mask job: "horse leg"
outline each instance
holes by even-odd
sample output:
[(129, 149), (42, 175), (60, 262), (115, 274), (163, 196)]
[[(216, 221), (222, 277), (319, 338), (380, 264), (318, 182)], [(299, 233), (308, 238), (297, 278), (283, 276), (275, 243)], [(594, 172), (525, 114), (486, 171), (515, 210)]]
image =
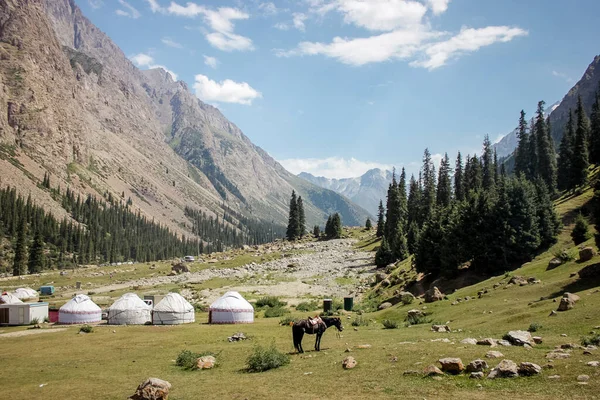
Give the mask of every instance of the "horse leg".
[(304, 333), (304, 330), (300, 330), (298, 333), (298, 342), (297, 340), (298, 346), (298, 352), (300, 353), (304, 353), (302, 345), (302, 341)]
[(318, 351), (320, 351), (320, 341), (322, 336), (322, 332), (321, 334), (320, 332), (316, 334), (315, 346), (315, 350)]

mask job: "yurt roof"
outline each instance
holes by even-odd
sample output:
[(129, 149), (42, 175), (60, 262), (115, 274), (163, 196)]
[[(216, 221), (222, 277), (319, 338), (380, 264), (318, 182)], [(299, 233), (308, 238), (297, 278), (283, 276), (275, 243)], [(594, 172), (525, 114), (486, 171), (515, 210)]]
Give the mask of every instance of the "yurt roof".
[(59, 312), (77, 313), (86, 312), (101, 312), (100, 307), (95, 304), (87, 295), (82, 294), (78, 294), (61, 307), (60, 306)]
[(231, 310), (245, 310), (253, 312), (254, 310), (253, 306), (237, 292), (233, 291), (229, 291), (210, 305), (210, 309)]
[(0, 296), (0, 304), (14, 304), (23, 303), (18, 297), (11, 293), (6, 293)]
[(30, 288), (26, 287), (27, 288), (19, 288), (14, 291), (14, 295), (20, 299), (24, 299), (35, 298), (39, 297), (39, 294), (34, 290)]
[(136, 309), (151, 310), (151, 307), (144, 302), (139, 296), (134, 293), (126, 293), (114, 302), (108, 309), (113, 311), (122, 310), (132, 310)]
[(178, 293), (168, 293), (154, 308), (154, 312), (184, 312), (194, 310), (194, 307)]

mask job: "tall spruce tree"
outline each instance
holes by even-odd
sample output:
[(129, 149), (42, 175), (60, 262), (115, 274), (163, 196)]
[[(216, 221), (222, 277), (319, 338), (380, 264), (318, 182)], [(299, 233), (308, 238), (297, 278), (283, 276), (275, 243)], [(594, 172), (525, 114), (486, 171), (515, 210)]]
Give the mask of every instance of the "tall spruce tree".
[(590, 163), (595, 164), (600, 164), (600, 81), (599, 86), (597, 91), (595, 95), (595, 100), (592, 106), (592, 109), (590, 117), (589, 153), (589, 159)]
[(392, 181), (389, 185), (387, 195), (385, 226), (384, 234), (387, 238), (388, 244), (392, 245), (392, 238), (394, 238), (400, 217), (400, 204), (398, 185), (396, 178), (395, 169), (392, 176)]
[(440, 165), (438, 175), (438, 181), (436, 199), (437, 197), (437, 205), (444, 208), (449, 206), (452, 197), (451, 172), (450, 162), (447, 152), (442, 159)]
[(571, 190), (573, 187), (571, 176), (573, 168), (572, 168), (571, 163), (573, 160), (573, 155), (575, 143), (574, 137), (575, 131), (572, 110), (569, 110), (568, 120), (559, 148), (559, 153), (557, 175), (557, 186), (559, 190)]
[(422, 217), (423, 221), (427, 220), (435, 208), (436, 200), (436, 178), (435, 167), (432, 160), (430, 151), (426, 147), (423, 157), (423, 165), (421, 170), (422, 174), (423, 187), (422, 208)]
[(535, 127), (535, 122), (532, 118), (530, 125), (528, 138), (527, 153), (528, 166), (527, 167), (527, 172), (525, 176), (528, 180), (533, 181), (539, 173), (538, 169), (538, 158), (537, 137)]
[(577, 119), (576, 124), (575, 137), (571, 167), (572, 171), (571, 176), (573, 187), (578, 187), (587, 183), (589, 162), (588, 153), (587, 138), (589, 134), (589, 123), (583, 107), (581, 96), (579, 96), (575, 113)]
[(482, 170), (482, 166), (477, 156), (473, 155), (468, 161), (465, 170), (465, 188), (469, 191), (473, 191), (477, 192), (481, 190), (482, 186), (483, 175)]
[(495, 183), (495, 176), (492, 145), (488, 135), (486, 135), (483, 144), (482, 165), (483, 173), (482, 182), (484, 190), (493, 190)]
[(419, 183), (412, 174), (409, 183), (409, 191), (407, 203), (408, 219), (408, 224), (415, 222), (419, 227), (421, 223), (420, 214), (420, 207), (422, 195), (421, 188)]
[(28, 264), (29, 273), (39, 273), (45, 268), (45, 264), (44, 245), (42, 234), (39, 228), (35, 233), (33, 243), (30, 249), (29, 255)]
[(518, 144), (515, 153), (515, 164), (514, 171), (516, 175), (522, 174), (526, 176), (530, 176), (529, 168), (530, 166), (529, 136), (527, 130), (528, 128), (526, 118), (526, 113), (521, 109), (517, 132)]
[(291, 196), (289, 210), (288, 227), (287, 225), (286, 235), (287, 239), (291, 241), (296, 239), (299, 229), (299, 214), (298, 210), (297, 199), (295, 191), (293, 191)]
[(378, 214), (376, 237), (381, 237), (384, 235), (385, 221), (385, 212), (382, 201), (381, 199), (379, 205), (378, 210)]
[(407, 231), (406, 230), (408, 223), (407, 195), (406, 178), (406, 172), (404, 166), (401, 171), (400, 179), (398, 183), (398, 193), (399, 215), (399, 222), (401, 223), (403, 231)]
[(410, 254), (416, 254), (419, 238), (419, 228), (416, 222), (417, 221), (412, 221), (409, 226), (407, 234), (407, 244), (408, 250)]
[(552, 139), (549, 134), (544, 112), (545, 101), (539, 101), (537, 109), (535, 123), (535, 134), (537, 154), (537, 166), (536, 170), (538, 174), (547, 186), (550, 193), (552, 194), (556, 192), (557, 173), (556, 156)]
[(19, 223), (17, 237), (15, 244), (14, 250), (13, 269), (13, 275), (16, 276), (25, 275), (27, 272), (27, 259), (26, 236), (26, 222), (23, 217)]
[(303, 205), (303, 201), (301, 196), (299, 196), (297, 200), (298, 222), (298, 226), (297, 237), (300, 238), (305, 234), (306, 230), (306, 225), (305, 227), (306, 222), (305, 213)]
[(463, 182), (464, 178), (463, 163), (462, 158), (460, 150), (457, 155), (455, 166), (454, 177), (454, 196), (457, 201), (462, 201), (465, 197), (464, 186)]

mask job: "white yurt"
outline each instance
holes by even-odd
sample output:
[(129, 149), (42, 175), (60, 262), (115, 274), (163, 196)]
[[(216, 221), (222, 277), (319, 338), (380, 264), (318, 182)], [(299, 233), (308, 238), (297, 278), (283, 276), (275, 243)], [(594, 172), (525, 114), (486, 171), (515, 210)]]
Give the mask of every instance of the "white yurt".
[(82, 294), (78, 294), (60, 308), (59, 311), (58, 322), (61, 324), (77, 324), (96, 323), (101, 321), (102, 313), (101, 309), (86, 295)]
[(154, 325), (171, 325), (189, 323), (195, 322), (195, 311), (193, 306), (178, 293), (169, 293), (154, 307), (152, 321)]
[(16, 304), (23, 303), (18, 297), (11, 293), (5, 293), (0, 296), (0, 304)]
[(119, 325), (142, 325), (152, 321), (151, 311), (151, 307), (148, 305), (134, 293), (127, 293), (122, 296), (113, 303), (108, 309), (108, 317), (107, 315), (108, 324)]
[(229, 291), (210, 305), (209, 312), (209, 324), (228, 324), (253, 323), (254, 319), (254, 307), (237, 292), (233, 291)]
[(23, 302), (32, 301), (36, 301), (40, 298), (38, 292), (30, 288), (26, 287), (27, 288), (19, 288), (14, 291), (14, 295), (18, 298)]

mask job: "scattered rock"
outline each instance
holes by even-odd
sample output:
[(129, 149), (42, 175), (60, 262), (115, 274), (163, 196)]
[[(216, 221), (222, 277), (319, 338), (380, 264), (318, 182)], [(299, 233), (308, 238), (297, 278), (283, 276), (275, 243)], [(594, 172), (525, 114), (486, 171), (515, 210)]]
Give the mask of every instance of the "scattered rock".
[(235, 342), (240, 341), (248, 339), (247, 338), (244, 333), (240, 332), (239, 332), (237, 333), (236, 333), (230, 337), (227, 338), (229, 342)]
[(556, 316), (558, 315), (556, 311), (552, 310), (549, 315), (550, 316)]
[(348, 353), (352, 351), (350, 348), (346, 348), (345, 352)]
[(421, 374), (417, 371), (413, 370), (408, 370), (403, 372), (403, 375), (407, 376), (412, 375), (419, 375)]
[(543, 341), (542, 337), (538, 336), (534, 336), (533, 339), (536, 345), (537, 344), (542, 344), (543, 342)]
[(434, 286), (427, 291), (425, 292), (424, 299), (426, 303), (429, 303), (442, 300), (444, 299), (444, 296), (438, 288)]
[(385, 302), (383, 303), (378, 306), (378, 310), (382, 310), (392, 307), (392, 303), (388, 302)]
[(430, 365), (424, 369), (423, 374), (426, 376), (436, 376), (443, 375), (443, 373), (439, 368), (434, 365)]
[(415, 300), (415, 296), (411, 293), (409, 292), (403, 291), (399, 293), (399, 297), (401, 301), (404, 305), (410, 304)]
[(525, 343), (531, 346), (534, 345), (534, 341), (532, 337), (530, 332), (526, 331), (510, 331), (505, 335), (505, 339), (509, 341), (512, 345), (523, 346)]
[(580, 375), (577, 377), (577, 381), (580, 382), (585, 382), (589, 381), (590, 378), (589, 375)]
[(176, 273), (177, 274), (185, 273), (190, 272), (189, 267), (182, 263), (173, 263), (172, 266), (171, 271)]
[(570, 354), (568, 353), (562, 352), (552, 351), (548, 353), (547, 352), (546, 358), (549, 359), (565, 359), (570, 357)]
[(562, 260), (559, 258), (554, 258), (550, 260), (548, 264), (547, 270), (551, 270), (558, 267), (563, 264)]
[(471, 361), (468, 365), (467, 364), (466, 371), (467, 373), (472, 372), (480, 372), (485, 370), (488, 369), (488, 365), (486, 361), (479, 359)]
[(477, 345), (478, 343), (477, 339), (473, 338), (466, 338), (460, 341), (462, 342), (459, 343), (473, 345)]
[(547, 378), (549, 379), (560, 379), (560, 375), (552, 375)]
[(492, 370), (488, 376), (488, 379), (503, 378), (509, 378), (518, 377), (518, 369), (517, 364), (510, 360), (505, 359), (500, 362), (497, 367)]
[(435, 332), (441, 333), (444, 332), (451, 332), (450, 328), (446, 325), (432, 325), (432, 326), (431, 330)]
[(472, 372), (469, 377), (471, 379), (483, 379), (484, 375), (484, 373), (482, 372)]
[(411, 318), (419, 318), (424, 316), (423, 312), (417, 309), (412, 309), (407, 312), (408, 317)]
[(376, 283), (379, 283), (387, 279), (387, 275), (383, 272), (379, 272), (375, 275), (375, 279)]
[(171, 384), (168, 382), (158, 378), (150, 378), (145, 381), (139, 385), (136, 391), (129, 399), (134, 400), (167, 400)]
[(349, 357), (344, 358), (342, 362), (342, 365), (344, 369), (350, 369), (354, 368), (357, 364), (357, 361), (351, 356), (347, 356)]
[(521, 276), (514, 276), (509, 280), (508, 284), (512, 284), (522, 286), (527, 285), (528, 283), (527, 279)]
[(452, 374), (457, 374), (463, 371), (465, 368), (460, 358), (444, 358), (437, 361), (441, 364), (441, 370)]
[(368, 349), (372, 347), (370, 344), (364, 344), (356, 346), (357, 348), (362, 349)]
[(214, 367), (216, 363), (216, 361), (215, 357), (211, 356), (205, 356), (198, 358), (196, 361), (196, 365), (197, 369), (210, 369)]
[(594, 257), (595, 253), (595, 252), (593, 248), (588, 246), (589, 247), (585, 247), (579, 251), (579, 261), (583, 262), (588, 261)]
[(477, 345), (481, 345), (494, 347), (496, 346), (496, 342), (494, 339), (490, 338), (484, 338), (486, 339), (481, 339), (477, 341)]
[(591, 361), (585, 364), (588, 366), (594, 367), (598, 367), (600, 366), (600, 362), (596, 361)]
[(538, 365), (533, 363), (527, 362), (522, 362), (519, 366), (518, 371), (519, 375), (524, 376), (531, 376), (540, 374), (542, 372), (542, 368)]
[(498, 340), (496, 342), (498, 345), (508, 347), (513, 345), (508, 341), (503, 339), (502, 339)]
[(485, 356), (487, 358), (501, 358), (505, 356), (500, 352), (498, 351), (488, 351)]

